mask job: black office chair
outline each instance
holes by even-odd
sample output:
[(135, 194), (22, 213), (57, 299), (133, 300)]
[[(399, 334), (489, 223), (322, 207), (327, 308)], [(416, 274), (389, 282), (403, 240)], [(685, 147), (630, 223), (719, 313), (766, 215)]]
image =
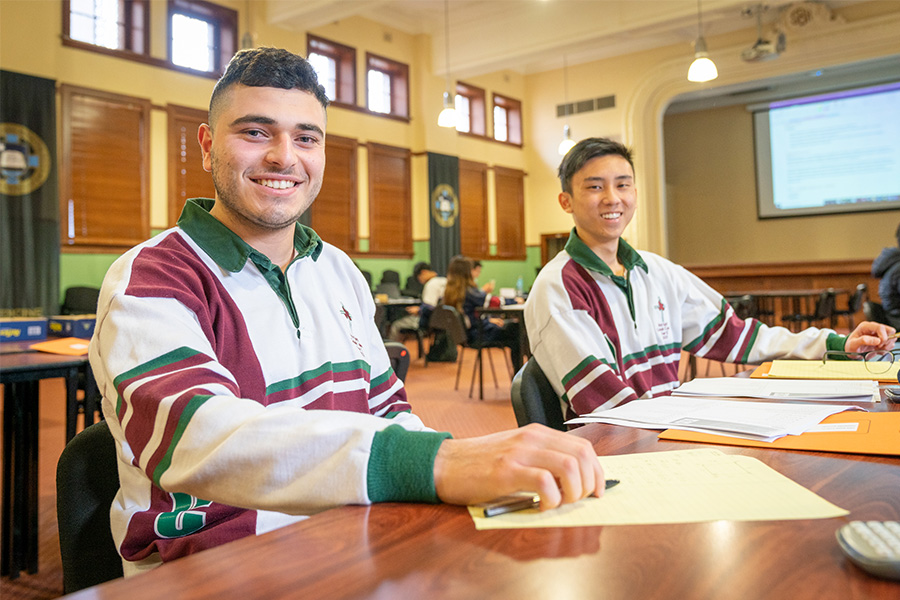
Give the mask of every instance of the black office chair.
[(99, 288), (82, 286), (74, 286), (66, 289), (64, 296), (64, 300), (59, 313), (63, 315), (84, 314), (96, 314), (100, 290)]
[(800, 313), (786, 314), (782, 315), (781, 320), (789, 325), (793, 331), (799, 331), (806, 327), (814, 325), (827, 325), (833, 327), (834, 322), (835, 300), (835, 293), (833, 289), (828, 289), (821, 292), (812, 313)]
[(70, 593), (123, 576), (122, 563), (111, 534), (109, 513), (110, 507), (119, 488), (115, 442), (105, 420), (80, 431), (64, 449), (57, 464), (57, 511), (60, 547), (62, 560), (64, 593)]
[(391, 362), (392, 368), (397, 378), (404, 382), (410, 365), (410, 355), (405, 345), (399, 342), (391, 341), (385, 341), (384, 344)]
[(399, 273), (395, 270), (387, 269), (382, 273), (381, 284), (389, 283), (396, 284), (399, 290), (400, 284), (400, 278)]
[(386, 294), (389, 299), (397, 299), (401, 298), (401, 294), (399, 286), (397, 283), (382, 283), (375, 287), (375, 294)]
[(513, 379), (511, 391), (511, 399), (518, 426), (523, 426), (532, 423), (539, 423), (561, 431), (567, 431), (559, 398), (533, 356), (516, 374)]
[(834, 314), (835, 318), (844, 317), (848, 320), (849, 331), (852, 331), (855, 327), (855, 316), (861, 309), (864, 301), (867, 300), (868, 292), (868, 287), (866, 283), (859, 283), (854, 292), (850, 295), (846, 309), (835, 309)]
[[(457, 371), (454, 390), (458, 390), (459, 381), (466, 347), (476, 350), (476, 356), (470, 386), (469, 397), (472, 397), (476, 374), (482, 382), (483, 357), (484, 351), (488, 350), (487, 354), (494, 382), (495, 388), (499, 387), (492, 358), (488, 349), (492, 348), (501, 348), (505, 355), (505, 347), (500, 343), (469, 344), (464, 319), (455, 306), (443, 305), (434, 309), (429, 321), (429, 328), (435, 332), (443, 331), (458, 348)], [(479, 399), (483, 400), (483, 387), (480, 383), (479, 390)]]

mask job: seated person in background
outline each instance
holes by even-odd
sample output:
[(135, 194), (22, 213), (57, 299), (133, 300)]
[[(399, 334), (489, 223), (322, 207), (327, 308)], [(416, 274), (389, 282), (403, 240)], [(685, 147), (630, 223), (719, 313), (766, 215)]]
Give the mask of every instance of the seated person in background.
[(603, 492), (603, 473), (589, 442), (538, 425), (460, 441), (427, 428), (411, 413), (403, 384), (394, 375), (374, 321), (375, 305), (363, 277), (345, 254), (296, 221), (315, 199), (324, 178), (327, 98), (307, 60), (281, 49), (258, 48), (237, 52), (212, 92), (208, 122), (198, 131), (204, 169), (212, 172), (217, 199), (189, 199), (176, 226), (123, 254), (108, 271), (101, 292), (89, 359), (103, 397), (103, 412), (117, 446), (120, 489), (110, 510), (113, 537), (127, 575), (239, 538), (272, 530), (335, 506), (390, 501), (474, 503), (525, 489), (539, 492), (545, 509)]
[(419, 327), (423, 330), (427, 330), (430, 317), (435, 307), (443, 304), (443, 297), (447, 282), (447, 277), (435, 276), (428, 280), (424, 285), (421, 297), (422, 302), (419, 312)]
[[(395, 341), (403, 341), (403, 330), (414, 330), (419, 328), (420, 319), (419, 315), (420, 311), (420, 306), (409, 306), (405, 309), (407, 314), (392, 322), (388, 334), (388, 339)], [(436, 276), (436, 272), (432, 270), (430, 264), (424, 262), (420, 262), (415, 265), (413, 274), (407, 281), (407, 288), (403, 290), (404, 295), (419, 298), (425, 285), (428, 281)], [(415, 281), (418, 287), (414, 286), (410, 288), (411, 281)]]
[(681, 350), (712, 360), (737, 363), (758, 363), (776, 358), (821, 359), (827, 349), (854, 352), (892, 348), (894, 328), (864, 321), (847, 338), (829, 330), (812, 328), (795, 334), (782, 327), (769, 327), (753, 319), (740, 320), (723, 297), (690, 272), (655, 254), (633, 249), (621, 236), (634, 215), (637, 202), (631, 150), (616, 141), (594, 137), (578, 143), (563, 159), (558, 173), (562, 188), (558, 201), (563, 210), (572, 215), (575, 226), (564, 249), (540, 270), (526, 303), (525, 316), (532, 352), (563, 402), (567, 417), (608, 409), (635, 399), (667, 395), (677, 386)]
[(896, 327), (900, 322), (900, 226), (898, 226), (895, 235), (897, 242), (897, 246), (884, 248), (872, 265), (872, 276), (880, 279), (878, 290), (882, 306), (891, 322)]
[(436, 272), (432, 270), (431, 265), (425, 261), (416, 263), (414, 267), (413, 273), (407, 280), (404, 288), (402, 291), (402, 295), (414, 298), (420, 298), (426, 282), (433, 277), (436, 276)]
[[(522, 353), (519, 341), (518, 322), (506, 322), (498, 317), (480, 318), (475, 314), (478, 307), (499, 306), (506, 301), (477, 288), (473, 276), (473, 265), (470, 259), (460, 256), (455, 256), (448, 265), (447, 285), (444, 295), (444, 304), (453, 306), (464, 315), (467, 326), (467, 336), (470, 344), (474, 344), (478, 339), (480, 326), (480, 339), (485, 343), (499, 343), (509, 348), (514, 371), (518, 372), (522, 365)], [(508, 302), (521, 302), (521, 299), (512, 299)]]
[[(473, 260), (473, 265), (472, 276), (476, 286), (478, 286), (478, 280), (480, 276), (482, 270), (482, 266), (481, 262), (477, 260)], [(480, 286), (481, 290), (487, 293), (492, 293), (495, 287), (495, 282), (496, 281), (492, 280)]]

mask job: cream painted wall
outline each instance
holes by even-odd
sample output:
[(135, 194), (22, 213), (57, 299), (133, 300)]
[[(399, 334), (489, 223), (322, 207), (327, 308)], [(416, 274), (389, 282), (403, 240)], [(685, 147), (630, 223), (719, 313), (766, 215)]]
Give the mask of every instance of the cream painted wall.
[(673, 115), (664, 119), (668, 211), (669, 217), (669, 256), (678, 263), (692, 265), (856, 259), (874, 258), (884, 246), (893, 245), (895, 231), (900, 220), (900, 210), (867, 213), (761, 220), (757, 219), (753, 145), (752, 116), (742, 105), (724, 108)]
[[(585, 64), (569, 66), (569, 101), (616, 94), (616, 108), (569, 117), (574, 138), (608, 135), (618, 137), (636, 149), (636, 176), (640, 202), (637, 214), (625, 236), (638, 247), (668, 255), (670, 248), (667, 213), (674, 208), (666, 199), (666, 179), (663, 142), (663, 115), (671, 100), (680, 94), (703, 87), (708, 89), (813, 69), (900, 54), (900, 2), (875, 2), (852, 7), (840, 13), (847, 21), (819, 31), (791, 35), (787, 52), (775, 61), (748, 64), (740, 60), (740, 53), (755, 36), (755, 29), (707, 39), (711, 55), (719, 68), (720, 78), (708, 84), (692, 84), (685, 79), (692, 53), (689, 43)], [(555, 117), (555, 106), (564, 101), (562, 69), (526, 77), (527, 119), (533, 144), (525, 150), (530, 175), (526, 182), (526, 243), (537, 244), (541, 233), (568, 231), (572, 222), (557, 206), (559, 184), (553, 175), (560, 161), (555, 149), (562, 137), (563, 119)], [(859, 230), (844, 224), (854, 222), (859, 217), (828, 217), (816, 222), (815, 228), (835, 218), (843, 228)], [(821, 245), (810, 245), (809, 261), (825, 257), (818, 250), (831, 251), (832, 246), (825, 242)], [(697, 261), (707, 264), (717, 263), (721, 258), (718, 251), (708, 251)], [(757, 255), (748, 251), (740, 262), (765, 262), (770, 255)], [(745, 220), (727, 224), (736, 232), (746, 229), (751, 223)], [(837, 228), (821, 230), (823, 240), (833, 236)], [(795, 255), (777, 260), (804, 260)], [(855, 251), (869, 256), (870, 249)], [(787, 229), (787, 224), (774, 226)]]

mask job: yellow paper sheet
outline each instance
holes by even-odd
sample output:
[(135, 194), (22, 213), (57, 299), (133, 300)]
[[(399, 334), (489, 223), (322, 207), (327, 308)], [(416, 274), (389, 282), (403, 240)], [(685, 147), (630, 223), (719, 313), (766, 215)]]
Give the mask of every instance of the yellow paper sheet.
[(546, 512), (530, 510), (487, 518), (477, 516), (476, 509), (468, 508), (478, 530), (548, 527), (653, 524), (733, 520), (737, 521), (830, 518), (850, 514), (845, 510), (830, 503), (754, 458), (740, 455), (729, 455), (711, 448), (598, 457), (606, 477), (620, 480), (620, 484), (608, 490), (602, 498), (590, 498)]
[(885, 373), (873, 374), (863, 361), (850, 360), (846, 361), (830, 361), (774, 360), (768, 372), (768, 377), (773, 378), (800, 379), (851, 379), (874, 380), (890, 382), (896, 382), (900, 368), (900, 361), (894, 362)]

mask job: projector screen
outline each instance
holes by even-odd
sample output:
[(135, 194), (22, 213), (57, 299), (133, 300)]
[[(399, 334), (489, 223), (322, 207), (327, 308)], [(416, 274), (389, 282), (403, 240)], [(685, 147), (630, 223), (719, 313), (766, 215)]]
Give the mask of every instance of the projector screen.
[(749, 108), (753, 111), (756, 163), (758, 213), (760, 218), (798, 216), (879, 210), (900, 209), (900, 82), (773, 102)]

